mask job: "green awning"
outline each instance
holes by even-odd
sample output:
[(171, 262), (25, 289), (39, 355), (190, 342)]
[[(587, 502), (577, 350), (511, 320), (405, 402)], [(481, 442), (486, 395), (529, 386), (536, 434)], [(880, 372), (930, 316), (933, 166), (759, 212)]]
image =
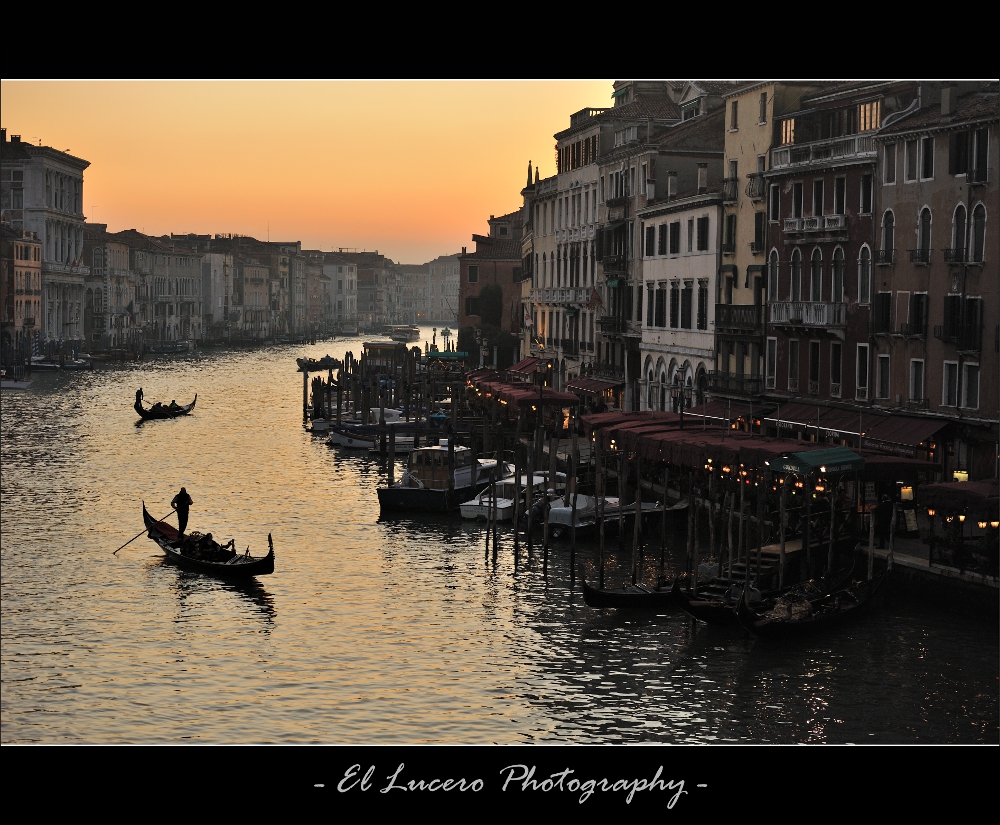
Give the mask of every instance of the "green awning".
[(605, 282), (607, 287), (612, 288), (618, 287), (619, 283), (619, 279), (612, 279)]
[(856, 453), (845, 447), (815, 450), (793, 453), (782, 457), (776, 464), (777, 471), (807, 475), (818, 471), (823, 474), (832, 474), (860, 470), (864, 468), (864, 459)]
[(628, 91), (630, 87), (629, 86), (625, 86), (615, 91), (613, 91), (612, 96), (613, 99), (620, 96)]

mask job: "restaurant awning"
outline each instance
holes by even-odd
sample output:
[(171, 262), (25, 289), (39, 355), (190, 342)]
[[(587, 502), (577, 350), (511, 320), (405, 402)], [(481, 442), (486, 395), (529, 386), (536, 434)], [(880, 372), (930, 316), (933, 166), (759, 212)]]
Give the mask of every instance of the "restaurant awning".
[(893, 415), (881, 419), (871, 426), (865, 423), (865, 430), (861, 440), (861, 447), (913, 458), (922, 442), (929, 438), (949, 423), (947, 419)]
[(780, 458), (774, 463), (774, 469), (784, 472), (803, 474), (810, 474), (816, 471), (825, 474), (832, 474), (864, 469), (864, 460), (861, 456), (845, 447), (834, 447), (827, 449), (820, 449), (796, 452)]
[[(800, 402), (792, 402), (775, 407), (765, 418), (765, 422), (779, 426), (779, 430), (786, 429), (818, 430), (820, 434), (837, 438), (844, 436), (858, 436), (858, 425), (870, 426), (886, 417), (880, 413), (832, 407), (821, 404), (812, 404)], [(877, 419), (873, 422), (875, 415)]]
[(992, 480), (973, 482), (949, 482), (920, 485), (916, 491), (916, 502), (921, 505), (986, 517), (995, 521), (1000, 513), (1000, 486), (997, 479)]
[(578, 376), (567, 381), (566, 386), (566, 390), (581, 392), (585, 394), (596, 395), (612, 389), (624, 387), (624, 382), (595, 378), (587, 376)]
[(527, 357), (508, 368), (507, 372), (512, 372), (524, 375), (529, 375), (533, 373), (537, 370), (540, 359), (536, 357)]
[(734, 421), (741, 417), (748, 419), (752, 416), (756, 420), (765, 414), (773, 411), (776, 405), (772, 403), (751, 404), (745, 401), (733, 401), (717, 399), (684, 411), (685, 416), (689, 416), (727, 421)]

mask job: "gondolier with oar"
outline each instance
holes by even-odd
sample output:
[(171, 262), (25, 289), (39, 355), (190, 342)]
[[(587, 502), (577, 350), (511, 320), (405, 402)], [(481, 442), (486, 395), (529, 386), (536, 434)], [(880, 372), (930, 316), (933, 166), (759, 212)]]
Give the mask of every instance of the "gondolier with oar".
[(171, 500), (171, 506), (177, 511), (179, 527), (178, 532), (178, 540), (182, 539), (188, 520), (189, 508), (193, 501), (187, 492), (185, 487), (181, 487), (179, 493)]

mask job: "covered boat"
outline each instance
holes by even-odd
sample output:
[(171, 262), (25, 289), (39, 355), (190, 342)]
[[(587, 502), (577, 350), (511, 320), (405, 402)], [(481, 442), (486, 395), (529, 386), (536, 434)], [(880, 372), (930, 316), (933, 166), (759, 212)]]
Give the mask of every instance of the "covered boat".
[(498, 477), (503, 478), (513, 473), (511, 466), (492, 458), (474, 458), (471, 448), (458, 445), (453, 446), (454, 463), (450, 464), (448, 439), (444, 438), (436, 445), (417, 448), (410, 452), (406, 469), (398, 482), (389, 486), (377, 488), (381, 511), (410, 510), (429, 512), (445, 512), (459, 508), (461, 503), (476, 495)]
[(236, 552), (234, 540), (224, 546), (214, 541), (210, 533), (205, 535), (193, 531), (179, 541), (177, 528), (162, 521), (155, 520), (148, 512), (143, 504), (143, 518), (149, 537), (160, 546), (169, 561), (188, 569), (225, 577), (244, 577), (269, 574), (274, 571), (274, 553), (272, 537), (268, 534), (269, 551), (265, 557), (254, 557), (249, 554), (249, 546), (244, 554)]
[[(521, 475), (520, 485), (515, 486), (515, 479), (511, 477), (500, 479), (483, 490), (476, 496), (460, 505), (460, 511), (463, 518), (482, 520), (494, 518), (498, 521), (513, 520), (514, 500), (518, 493), (523, 497), (525, 488), (529, 485), (528, 475)], [(548, 485), (547, 474), (536, 473), (531, 482), (531, 499), (532, 504), (545, 496)]]
[(134, 408), (143, 420), (173, 418), (180, 416), (189, 414), (194, 408), (197, 400), (197, 394), (195, 394), (194, 399), (190, 404), (172, 407), (169, 405), (164, 405), (158, 402), (148, 409), (143, 407), (141, 400), (137, 399), (134, 404)]

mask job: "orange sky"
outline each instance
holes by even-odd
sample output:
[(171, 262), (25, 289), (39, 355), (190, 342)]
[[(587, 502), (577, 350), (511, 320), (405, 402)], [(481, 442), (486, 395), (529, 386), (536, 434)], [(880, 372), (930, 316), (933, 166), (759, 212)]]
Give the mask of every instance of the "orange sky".
[(174, 233), (236, 233), (274, 240), (302, 241), (303, 248), (329, 250), (341, 247), (376, 250), (401, 263), (422, 263), (472, 245), (472, 233), (487, 234), (487, 218), (519, 209), (529, 158), (545, 178), (555, 173), (553, 133), (568, 128), (571, 114), (584, 108), (611, 106), (612, 81), (4, 81), (0, 85), (3, 128), (26, 141), (68, 151), (92, 163), (85, 173), (85, 215), (115, 231), (133, 228), (151, 235)]

